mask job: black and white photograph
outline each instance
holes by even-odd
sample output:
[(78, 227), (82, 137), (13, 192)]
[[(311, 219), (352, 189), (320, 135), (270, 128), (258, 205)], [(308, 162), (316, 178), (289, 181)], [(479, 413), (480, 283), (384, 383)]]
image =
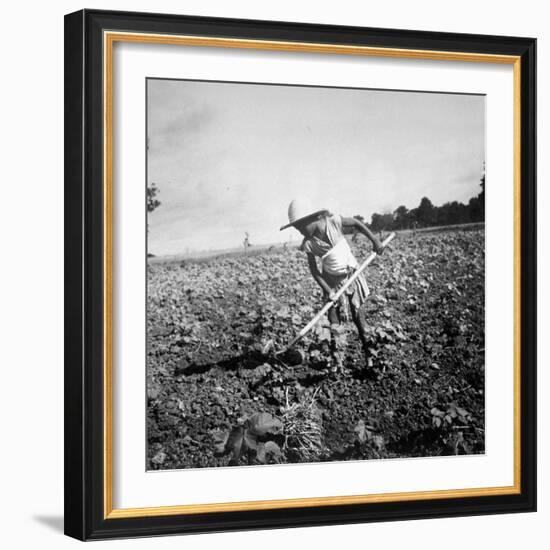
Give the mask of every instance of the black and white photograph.
[(485, 230), (486, 138), (485, 95), (391, 90), (148, 78), (146, 82), (146, 181), (143, 185), (147, 225), (146, 375), (147, 379), (147, 470), (169, 470), (485, 454)]

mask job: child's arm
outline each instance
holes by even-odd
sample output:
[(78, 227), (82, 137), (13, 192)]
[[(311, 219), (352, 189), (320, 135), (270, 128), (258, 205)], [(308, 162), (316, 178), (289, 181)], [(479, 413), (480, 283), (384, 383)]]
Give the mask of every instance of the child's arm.
[(374, 249), (377, 254), (381, 254), (384, 248), (380, 242), (375, 235), (371, 232), (369, 228), (359, 220), (355, 218), (342, 217), (342, 225), (345, 227), (351, 227), (355, 228), (367, 237), (373, 244)]
[(307, 256), (310, 271), (314, 279), (318, 284), (321, 288), (324, 294), (330, 299), (333, 291), (332, 289), (326, 282), (319, 271), (315, 258), (313, 254), (308, 253)]

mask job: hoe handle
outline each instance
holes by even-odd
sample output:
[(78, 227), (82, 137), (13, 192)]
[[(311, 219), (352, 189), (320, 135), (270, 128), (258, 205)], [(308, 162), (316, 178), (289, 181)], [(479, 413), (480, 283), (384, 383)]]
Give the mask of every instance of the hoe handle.
[[(339, 289), (335, 294), (332, 300), (326, 303), (320, 311), (313, 318), (296, 336), (290, 343), (287, 349), (291, 347), (306, 335), (317, 323), (334, 305), (347, 288), (351, 285), (376, 257), (378, 255), (376, 252), (372, 252), (367, 258), (356, 270)], [(395, 236), (395, 233), (391, 233), (382, 243), (383, 248), (389, 245)]]

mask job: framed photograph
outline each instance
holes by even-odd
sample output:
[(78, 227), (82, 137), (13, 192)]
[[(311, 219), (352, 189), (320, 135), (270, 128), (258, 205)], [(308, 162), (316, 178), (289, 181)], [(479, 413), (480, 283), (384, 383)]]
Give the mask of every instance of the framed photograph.
[(65, 17), (65, 534), (82, 540), (532, 511), (536, 509), (536, 313), (535, 105), (536, 40), (521, 38), (85, 10)]

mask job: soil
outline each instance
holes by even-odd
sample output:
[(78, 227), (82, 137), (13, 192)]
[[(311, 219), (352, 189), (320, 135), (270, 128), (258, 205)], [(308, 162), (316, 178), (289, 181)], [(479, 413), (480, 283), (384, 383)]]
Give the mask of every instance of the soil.
[[(322, 449), (316, 458), (321, 461), (470, 454), (485, 452), (484, 231), (476, 228), (468, 231), (453, 230), (438, 233), (398, 235), (389, 248), (371, 264), (366, 275), (371, 292), (366, 308), (371, 332), (369, 357), (365, 357), (352, 322), (344, 325), (333, 336), (324, 320), (297, 345), (298, 361), (276, 355), (322, 306), (320, 290), (310, 275), (305, 255), (297, 250), (275, 250), (248, 257), (214, 258), (202, 262), (152, 263), (148, 266), (147, 365), (148, 469), (196, 468), (256, 462), (251, 453), (236, 457), (216, 449), (216, 440), (259, 412), (281, 418), (290, 404), (313, 399), (322, 433)], [(311, 462), (311, 455), (295, 451), (278, 455), (277, 462)], [(367, 257), (372, 247), (364, 238), (351, 245), (358, 260)], [(330, 337), (336, 338), (341, 366), (329, 351)]]

